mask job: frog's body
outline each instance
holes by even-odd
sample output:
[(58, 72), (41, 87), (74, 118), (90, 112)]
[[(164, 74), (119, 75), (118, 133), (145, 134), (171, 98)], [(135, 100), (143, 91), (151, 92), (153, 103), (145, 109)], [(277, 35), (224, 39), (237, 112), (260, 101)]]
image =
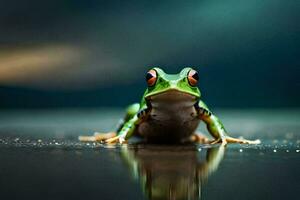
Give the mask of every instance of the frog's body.
[(207, 143), (208, 139), (195, 133), (200, 120), (205, 122), (208, 130), (215, 140), (209, 143), (216, 143), (220, 142), (225, 143), (229, 142), (248, 143), (258, 144), (259, 140), (253, 141), (238, 139), (227, 136), (224, 126), (216, 116), (212, 114), (204, 102), (200, 100), (201, 96), (200, 90), (198, 89), (197, 84), (199, 78), (197, 72), (191, 68), (185, 68), (178, 74), (173, 75), (167, 74), (159, 68), (154, 68), (149, 70), (146, 76), (148, 87), (143, 96), (141, 102), (132, 105), (128, 107), (126, 116), (116, 133), (100, 134), (95, 134), (95, 136), (81, 136), (80, 141), (103, 141), (107, 143), (114, 143), (116, 142), (123, 143), (133, 135), (140, 136), (151, 142), (178, 142), (195, 141)]
[(149, 104), (151, 104), (151, 109), (148, 114), (148, 117), (138, 125), (137, 129), (137, 133), (144, 137), (148, 140), (155, 141), (175, 142), (187, 138), (193, 134), (197, 128), (200, 121), (197, 117), (197, 112), (194, 105), (197, 101), (195, 97), (191, 95), (174, 90), (170, 90), (161, 94), (156, 95), (149, 99)]

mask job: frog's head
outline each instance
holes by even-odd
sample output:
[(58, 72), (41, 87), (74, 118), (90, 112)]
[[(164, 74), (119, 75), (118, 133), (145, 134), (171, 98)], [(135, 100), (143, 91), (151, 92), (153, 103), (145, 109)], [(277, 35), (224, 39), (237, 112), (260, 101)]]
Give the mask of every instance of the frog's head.
[[(167, 97), (169, 99), (174, 99), (182, 97), (196, 100), (200, 98), (201, 94), (199, 88), (198, 90), (197, 84), (199, 77), (197, 71), (191, 68), (186, 68), (182, 69), (180, 73), (176, 74), (169, 74), (165, 73), (162, 69), (156, 67), (149, 70), (146, 75), (146, 79), (148, 87), (146, 91), (144, 96), (146, 100), (150, 100), (154, 97), (159, 96)], [(159, 95), (163, 93), (165, 95)]]

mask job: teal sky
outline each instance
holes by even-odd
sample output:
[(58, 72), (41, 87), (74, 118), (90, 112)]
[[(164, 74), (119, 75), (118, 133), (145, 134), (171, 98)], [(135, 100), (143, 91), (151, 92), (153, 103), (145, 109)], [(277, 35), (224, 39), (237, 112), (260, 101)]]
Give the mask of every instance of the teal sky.
[(299, 1), (295, 0), (285, 1), (281, 0), (249, 1), (234, 0), (224, 1), (219, 0), (201, 1), (87, 1), (32, 1), (21, 2), (13, 0), (9, 1), (3, 0), (0, 4), (0, 107), (7, 108), (73, 106), (122, 106), (133, 101), (138, 101), (146, 85), (144, 81), (145, 72), (151, 66), (161, 66), (166, 72), (178, 73), (183, 66), (195, 66), (200, 72), (200, 88), (205, 99), (215, 106), (222, 107), (298, 107), (300, 99), (299, 63)]

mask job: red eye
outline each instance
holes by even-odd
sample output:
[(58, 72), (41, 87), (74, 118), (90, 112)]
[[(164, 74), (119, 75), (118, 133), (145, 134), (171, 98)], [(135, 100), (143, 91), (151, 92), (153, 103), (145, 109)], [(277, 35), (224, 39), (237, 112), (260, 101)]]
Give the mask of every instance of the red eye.
[(157, 72), (153, 69), (152, 69), (148, 71), (146, 75), (146, 79), (148, 86), (152, 86), (156, 83), (157, 77)]
[(198, 72), (192, 69), (188, 72), (188, 74), (187, 78), (190, 85), (192, 86), (196, 86), (198, 82), (199, 78)]

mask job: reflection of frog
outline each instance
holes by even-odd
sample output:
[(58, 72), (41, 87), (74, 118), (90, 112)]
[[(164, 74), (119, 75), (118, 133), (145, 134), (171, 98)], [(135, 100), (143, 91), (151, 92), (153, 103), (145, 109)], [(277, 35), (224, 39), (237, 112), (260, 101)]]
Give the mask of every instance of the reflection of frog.
[[(134, 104), (128, 108), (126, 118), (116, 133), (100, 134), (93, 136), (82, 136), (78, 138), (82, 141), (103, 141), (107, 143), (123, 143), (133, 135), (141, 136), (148, 141), (156, 142), (160, 141), (167, 142), (181, 142), (188, 141), (204, 143), (221, 143), (226, 144), (226, 142), (255, 144), (259, 143), (259, 140), (254, 141), (232, 138), (227, 135), (224, 127), (220, 121), (208, 108), (204, 102), (200, 100), (201, 94), (197, 86), (199, 75), (193, 68), (185, 68), (178, 74), (167, 74), (159, 68), (154, 68), (147, 72), (146, 79), (148, 86), (139, 104)], [(205, 137), (195, 133), (196, 128), (201, 120), (205, 122), (208, 130), (215, 140), (210, 141)]]
[(137, 146), (136, 148), (128, 148), (125, 146), (121, 149), (122, 157), (131, 170), (132, 174), (141, 184), (144, 194), (150, 199), (165, 199), (163, 200), (172, 199), (201, 199), (201, 194), (202, 185), (207, 180), (208, 176), (216, 170), (223, 158), (225, 149), (223, 145), (211, 149), (207, 149), (206, 158), (201, 157), (195, 146), (169, 146), (150, 146), (146, 145), (141, 148)]

